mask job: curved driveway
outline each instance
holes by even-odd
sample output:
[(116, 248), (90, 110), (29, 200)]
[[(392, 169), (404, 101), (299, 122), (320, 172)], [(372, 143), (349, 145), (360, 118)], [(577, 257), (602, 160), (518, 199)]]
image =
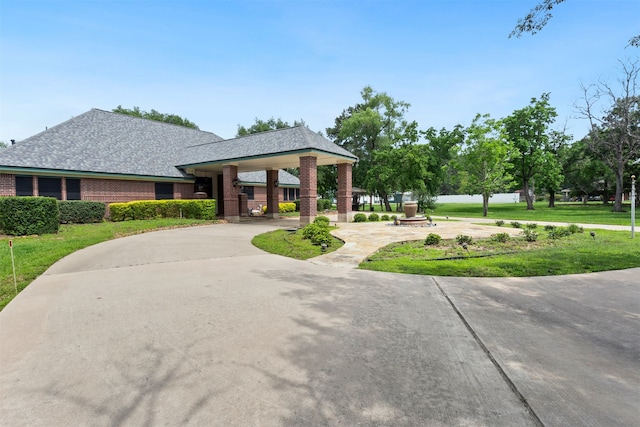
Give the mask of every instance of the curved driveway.
[(511, 279), (467, 279), (389, 274), (334, 267), (320, 260), (298, 261), (264, 253), (250, 244), (251, 236), (274, 228), (272, 224), (227, 224), (154, 232), (106, 242), (78, 252), (56, 263), (0, 312), (0, 426), (130, 425), (135, 426), (174, 425), (259, 426), (363, 425), (422, 426), (634, 425), (640, 412), (640, 269), (575, 276)]

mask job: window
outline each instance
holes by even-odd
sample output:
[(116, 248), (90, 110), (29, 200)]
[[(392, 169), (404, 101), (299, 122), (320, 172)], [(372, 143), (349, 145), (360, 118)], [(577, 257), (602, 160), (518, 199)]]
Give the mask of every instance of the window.
[(16, 196), (33, 196), (33, 178), (30, 176), (15, 176), (16, 186)]
[(61, 177), (38, 177), (38, 192), (39, 196), (46, 197), (52, 197), (61, 200), (62, 198)]
[(173, 183), (155, 183), (155, 200), (174, 199), (173, 187)]
[(254, 187), (252, 186), (248, 186), (250, 187), (242, 187), (244, 188), (243, 192), (247, 195), (247, 200), (254, 200)]
[(80, 179), (72, 178), (66, 178), (66, 191), (67, 195), (66, 200), (81, 200), (80, 183)]
[(299, 189), (297, 188), (283, 188), (283, 199), (286, 201), (294, 201), (298, 199), (299, 199)]

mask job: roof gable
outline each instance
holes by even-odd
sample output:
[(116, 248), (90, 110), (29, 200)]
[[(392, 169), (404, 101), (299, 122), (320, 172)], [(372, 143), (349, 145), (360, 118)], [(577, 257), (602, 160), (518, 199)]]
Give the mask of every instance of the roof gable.
[(185, 127), (96, 109), (87, 112), (20, 142), (0, 152), (0, 165), (17, 167), (128, 175), (135, 175), (183, 178), (184, 173), (175, 167), (175, 161), (187, 146), (223, 140), (215, 134)]

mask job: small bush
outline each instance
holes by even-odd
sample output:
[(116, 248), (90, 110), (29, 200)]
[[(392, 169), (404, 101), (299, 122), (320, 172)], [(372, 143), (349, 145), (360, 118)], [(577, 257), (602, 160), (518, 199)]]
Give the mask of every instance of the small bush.
[(98, 223), (103, 221), (106, 211), (106, 206), (104, 203), (91, 201), (59, 201), (58, 204), (60, 212), (60, 222), (63, 224), (71, 224)]
[(514, 221), (510, 223), (513, 228), (522, 228), (522, 226), (520, 222)]
[(432, 233), (430, 233), (426, 238), (424, 244), (427, 245), (436, 245), (440, 243), (441, 239), (442, 239), (440, 235)]
[(376, 222), (379, 221), (379, 215), (376, 213), (372, 213), (368, 216), (368, 220), (372, 222)]
[(576, 224), (570, 224), (567, 228), (568, 231), (572, 234), (580, 233), (584, 233), (584, 229)]
[(300, 210), (300, 200), (298, 199), (293, 202), (295, 205), (295, 212), (299, 212)]
[(54, 233), (58, 232), (60, 221), (60, 213), (57, 199), (48, 197), (32, 197), (0, 197), (0, 228), (6, 235), (28, 235)]
[(283, 213), (296, 212), (296, 203), (292, 202), (282, 202), (280, 203), (279, 204), (279, 212)]
[(394, 221), (398, 218), (397, 215), (393, 215), (389, 218)]
[(572, 234), (569, 230), (568, 228), (558, 227), (548, 232), (548, 238), (553, 239), (558, 239), (564, 237), (566, 237)]
[(536, 231), (529, 229), (524, 229), (521, 234), (522, 234), (525, 240), (529, 242), (533, 242), (537, 241), (538, 237), (538, 233)]
[(317, 208), (318, 212), (321, 212), (326, 210), (330, 210), (332, 207), (332, 201), (328, 199), (318, 199), (317, 202)]
[(468, 245), (473, 244), (473, 239), (471, 236), (465, 235), (458, 235), (456, 238), (457, 243), (460, 245), (462, 245), (463, 243), (470, 244)]
[(324, 216), (318, 216), (314, 219), (314, 223), (323, 226), (328, 227), (330, 224), (330, 220), (328, 217)]
[(325, 244), (329, 246), (331, 245), (332, 239), (331, 235), (327, 226), (322, 225), (316, 222), (309, 224), (302, 229), (302, 234), (304, 239), (309, 239), (313, 245), (318, 245)]
[(498, 233), (491, 236), (491, 237), (493, 240), (498, 242), (503, 243), (507, 242), (510, 238), (510, 235), (507, 233)]
[(384, 214), (380, 216), (380, 221), (389, 221), (390, 219), (389, 215), (388, 214)]
[(545, 231), (551, 231), (555, 229), (556, 227), (553, 225), (545, 225), (544, 228)]
[(532, 230), (537, 228), (538, 226), (538, 224), (536, 223), (529, 223), (524, 226), (528, 229), (532, 229)]
[(502, 220), (497, 220), (496, 219), (495, 224), (500, 227), (504, 225), (505, 222)]
[(367, 216), (363, 213), (358, 213), (354, 215), (354, 217), (353, 221), (356, 222), (366, 222), (367, 220)]

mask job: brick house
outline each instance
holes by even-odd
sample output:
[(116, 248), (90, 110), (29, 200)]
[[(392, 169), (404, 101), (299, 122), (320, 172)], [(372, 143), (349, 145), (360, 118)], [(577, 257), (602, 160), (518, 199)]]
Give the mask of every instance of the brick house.
[[(311, 222), (316, 214), (316, 169), (317, 165), (338, 164), (338, 202), (339, 220), (346, 221), (350, 215), (351, 183), (351, 168), (357, 157), (303, 126), (282, 129), (226, 140), (213, 133), (96, 109), (87, 112), (0, 151), (0, 196), (30, 195), (55, 197), (61, 200), (90, 200), (108, 203), (137, 200), (215, 198), (218, 202), (218, 214), (231, 221), (237, 221), (247, 210), (266, 205), (268, 217), (278, 217), (278, 202), (300, 199), (301, 224)], [(300, 179), (282, 169), (300, 167)]]

